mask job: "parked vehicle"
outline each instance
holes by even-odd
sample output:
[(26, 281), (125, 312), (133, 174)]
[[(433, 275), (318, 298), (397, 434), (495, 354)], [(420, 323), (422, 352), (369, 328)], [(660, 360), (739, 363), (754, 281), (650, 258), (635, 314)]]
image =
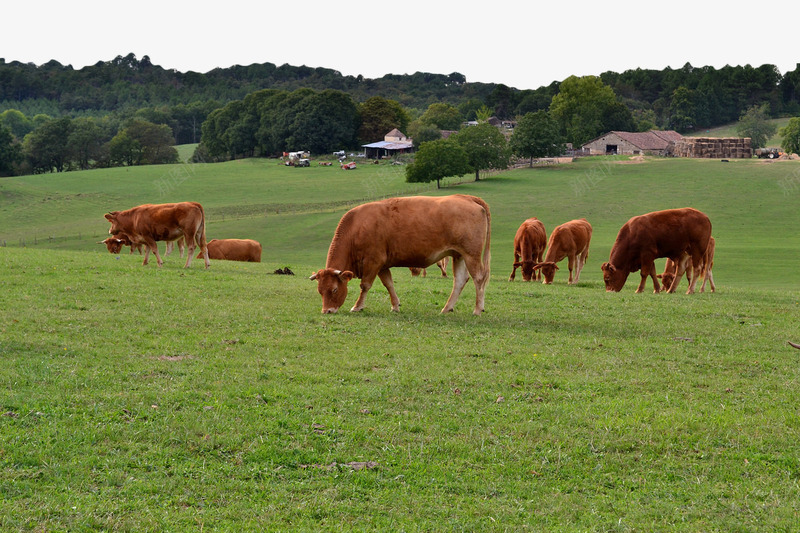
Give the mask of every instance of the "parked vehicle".
[(782, 154), (778, 148), (757, 148), (753, 153), (759, 158), (763, 158), (774, 159), (778, 158)]

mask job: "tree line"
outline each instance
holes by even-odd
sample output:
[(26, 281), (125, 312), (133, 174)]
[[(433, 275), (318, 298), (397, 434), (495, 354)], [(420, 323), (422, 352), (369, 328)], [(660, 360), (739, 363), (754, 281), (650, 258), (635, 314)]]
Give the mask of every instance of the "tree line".
[(0, 175), (35, 173), (110, 166), (172, 162), (174, 153), (167, 144), (201, 143), (196, 156), (208, 160), (277, 155), (283, 151), (303, 149), (318, 153), (347, 149), (378, 140), (395, 126), (413, 138), (417, 144), (440, 139), (442, 130), (459, 130), (464, 122), (489, 118), (516, 119), (544, 112), (559, 128), (560, 141), (577, 146), (609, 130), (675, 129), (684, 132), (735, 121), (757, 107), (764, 118), (800, 114), (800, 69), (781, 75), (774, 65), (714, 68), (685, 65), (682, 69), (642, 70), (569, 78), (538, 89), (520, 91), (501, 84), (468, 83), (462, 74), (438, 74), (388, 75), (376, 80), (344, 76), (334, 70), (264, 64), (217, 69), (205, 74), (166, 70), (131, 54), (78, 70), (53, 61), (41, 66), (0, 60)]

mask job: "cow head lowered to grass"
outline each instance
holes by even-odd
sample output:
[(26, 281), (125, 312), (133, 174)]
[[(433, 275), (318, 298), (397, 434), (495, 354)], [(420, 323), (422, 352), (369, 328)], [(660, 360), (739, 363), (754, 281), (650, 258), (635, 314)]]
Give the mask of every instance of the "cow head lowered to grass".
[(366, 295), (377, 276), (389, 292), (393, 311), (399, 311), (400, 302), (394, 289), (390, 267), (412, 267), (425, 268), (448, 256), (452, 257), (454, 280), (452, 292), (442, 312), (452, 311), (467, 281), (472, 277), (476, 287), (475, 315), (483, 313), (485, 288), (490, 276), (490, 214), (488, 205), (480, 198), (460, 194), (445, 197), (416, 197), (394, 198), (363, 204), (348, 211), (339, 222), (328, 252), (326, 267), (311, 275), (310, 279), (317, 281), (317, 288), (323, 299), (322, 313), (335, 313), (343, 305), (347, 295), (347, 283), (354, 278), (361, 278), (359, 298), (350, 311), (359, 311), (364, 308)]
[(346, 299), (348, 291), (348, 283), (354, 276), (353, 272), (349, 271), (344, 271), (326, 268), (322, 269), (311, 275), (310, 279), (318, 282), (318, 291), (322, 297), (323, 303), (322, 310), (323, 314), (336, 313), (344, 303)]

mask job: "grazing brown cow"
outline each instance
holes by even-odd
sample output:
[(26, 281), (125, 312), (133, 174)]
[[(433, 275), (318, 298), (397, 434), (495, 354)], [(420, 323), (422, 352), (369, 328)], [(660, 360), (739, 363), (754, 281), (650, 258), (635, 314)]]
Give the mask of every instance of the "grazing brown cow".
[[(446, 257), (436, 262), (437, 267), (440, 269), (442, 277), (447, 277), (447, 273), (446, 269), (449, 262), (449, 257)], [(426, 268), (410, 267), (409, 270), (411, 271), (412, 277), (416, 277), (421, 275), (422, 277), (426, 277), (427, 273)]]
[(534, 269), (534, 266), (542, 261), (547, 239), (545, 228), (542, 222), (535, 217), (532, 217), (522, 222), (516, 233), (514, 240), (514, 258), (513, 269), (508, 281), (514, 281), (517, 268), (521, 267), (523, 280), (528, 281), (534, 279), (538, 281), (541, 278), (540, 271)]
[(544, 261), (534, 266), (535, 269), (540, 269), (544, 278), (543, 283), (551, 284), (558, 269), (557, 263), (567, 257), (569, 273), (568, 284), (578, 283), (582, 270), (588, 258), (589, 249), (593, 228), (585, 218), (581, 218), (567, 222), (555, 228), (551, 234), (548, 242), (546, 255)]
[(109, 237), (102, 241), (99, 241), (98, 244), (105, 244), (110, 254), (119, 254), (123, 246), (130, 246), (130, 254), (133, 254), (134, 250), (138, 251), (141, 256), (142, 250), (142, 245), (140, 244), (131, 242), (128, 236), (123, 233), (117, 234), (119, 235)]
[[(208, 251), (209, 259), (249, 262), (261, 262), (262, 247), (260, 243), (254, 240), (246, 239), (213, 239), (208, 242)], [(198, 260), (203, 253), (197, 255)]]
[(343, 304), (347, 295), (347, 283), (354, 278), (360, 278), (360, 296), (350, 311), (359, 311), (364, 308), (366, 296), (377, 275), (388, 290), (393, 311), (398, 311), (400, 303), (394, 288), (390, 268), (395, 266), (424, 268), (447, 256), (453, 257), (453, 289), (442, 313), (452, 311), (467, 281), (472, 275), (476, 288), (476, 300), (474, 314), (479, 315), (484, 309), (484, 293), (490, 274), (490, 213), (488, 205), (480, 198), (458, 194), (444, 197), (413, 197), (395, 198), (363, 204), (348, 211), (339, 222), (328, 252), (326, 267), (313, 274), (310, 279), (318, 281), (318, 289), (323, 301), (322, 313), (335, 313)]
[[(687, 261), (685, 270), (688, 282), (691, 284), (693, 277), (693, 272), (703, 277), (703, 282), (699, 290), (700, 294), (704, 292), (706, 283), (710, 281), (711, 292), (715, 292), (715, 285), (712, 272), (714, 254), (715, 250), (715, 238), (711, 236), (707, 249), (703, 257), (702, 263), (698, 268), (694, 268), (691, 258), (687, 257), (684, 259)], [(675, 262), (668, 258), (665, 264), (665, 271), (657, 276), (662, 282), (662, 291), (666, 291), (671, 285), (675, 277), (677, 266)]]
[(144, 244), (146, 247), (143, 265), (148, 264), (150, 251), (155, 253), (158, 265), (162, 266), (163, 262), (158, 252), (157, 241), (174, 241), (181, 237), (185, 238), (188, 250), (185, 268), (190, 266), (196, 246), (200, 247), (205, 260), (205, 267), (209, 268), (209, 261), (205, 233), (205, 220), (202, 206), (194, 201), (168, 204), (145, 204), (126, 210), (107, 213), (104, 217), (112, 224), (108, 232), (112, 235), (126, 234), (133, 243)]
[[(686, 267), (687, 258), (692, 260), (693, 265), (700, 265), (709, 243), (711, 235), (711, 222), (705, 214), (693, 208), (684, 208), (659, 211), (633, 217), (622, 226), (610, 253), (609, 261), (601, 265), (607, 292), (617, 292), (622, 289), (630, 273), (641, 269), (641, 280), (636, 292), (642, 292), (648, 276), (652, 278), (654, 286), (654, 292), (658, 293), (660, 289), (656, 274), (654, 262), (655, 258), (666, 257), (677, 263), (676, 276), (667, 292), (674, 292)], [(697, 275), (690, 284), (687, 294), (694, 293)]]

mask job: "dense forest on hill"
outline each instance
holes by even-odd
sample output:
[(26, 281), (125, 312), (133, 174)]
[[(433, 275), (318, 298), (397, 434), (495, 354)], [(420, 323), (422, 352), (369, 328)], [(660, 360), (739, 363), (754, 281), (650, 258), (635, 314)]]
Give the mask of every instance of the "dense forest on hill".
[(302, 88), (318, 90), (334, 89), (351, 94), (357, 102), (378, 95), (397, 101), (406, 107), (424, 109), (432, 102), (458, 103), (467, 98), (486, 99), (493, 91), (495, 84), (467, 83), (463, 75), (456, 73), (445, 75), (419, 72), (411, 75), (387, 75), (378, 79), (346, 76), (332, 69), (285, 65), (279, 66), (269, 63), (215, 69), (205, 73), (172, 71), (152, 64), (147, 55), (138, 60), (135, 55), (129, 54), (77, 70), (53, 60), (43, 65), (0, 60), (0, 111), (11, 108), (17, 109), (30, 116), (42, 112), (54, 115), (59, 113), (100, 115), (115, 111), (212, 101), (223, 103), (241, 99), (253, 92), (265, 88), (291, 91)]
[[(206, 73), (170, 71), (153, 64), (147, 56), (140, 58), (129, 54), (77, 70), (53, 60), (43, 65), (0, 59), (0, 110), (17, 109), (30, 116), (43, 112), (51, 116), (86, 114), (100, 116), (113, 112), (213, 101), (224, 104), (262, 89), (294, 90), (307, 87), (319, 91), (331, 89), (349, 93), (357, 103), (376, 95), (396, 101), (407, 109), (424, 111), (431, 103), (442, 102), (456, 106), (471, 100), (478, 100), (490, 107), (498, 118), (508, 119), (548, 107), (559, 86), (558, 82), (535, 89), (520, 90), (503, 85), (470, 82), (460, 73), (440, 74), (418, 72), (410, 75), (389, 74), (377, 79), (341, 75), (337, 70), (265, 63), (214, 69)], [(774, 116), (800, 113), (800, 67), (783, 75), (774, 65), (750, 66), (696, 67), (686, 64), (683, 68), (658, 70), (634, 69), (622, 73), (606, 72), (599, 75), (635, 114), (646, 117), (657, 127), (681, 129), (687, 126), (710, 127), (734, 121), (751, 105), (768, 103)], [(674, 123), (674, 117), (688, 118), (693, 124)]]
[(218, 158), (274, 155), (300, 145), (322, 152), (340, 148), (357, 149), (360, 143), (372, 142), (393, 128), (409, 129), (414, 138), (459, 128), (463, 121), (491, 117), (514, 120), (542, 110), (556, 117), (564, 141), (579, 145), (607, 130), (673, 129), (683, 133), (734, 122), (756, 105), (771, 117), (800, 116), (800, 66), (784, 75), (773, 65), (752, 66), (694, 67), (688, 63), (680, 69), (648, 70), (638, 69), (563, 80), (544, 87), (521, 90), (501, 84), (471, 83), (461, 73), (439, 74), (417, 72), (410, 75), (389, 74), (377, 79), (343, 75), (332, 69), (266, 63), (215, 69), (206, 73), (181, 72), (154, 65), (149, 58), (129, 54), (79, 69), (52, 60), (42, 65), (0, 59), (0, 175), (35, 173), (110, 166), (175, 162), (177, 155), (171, 145), (201, 142), (205, 156)]

